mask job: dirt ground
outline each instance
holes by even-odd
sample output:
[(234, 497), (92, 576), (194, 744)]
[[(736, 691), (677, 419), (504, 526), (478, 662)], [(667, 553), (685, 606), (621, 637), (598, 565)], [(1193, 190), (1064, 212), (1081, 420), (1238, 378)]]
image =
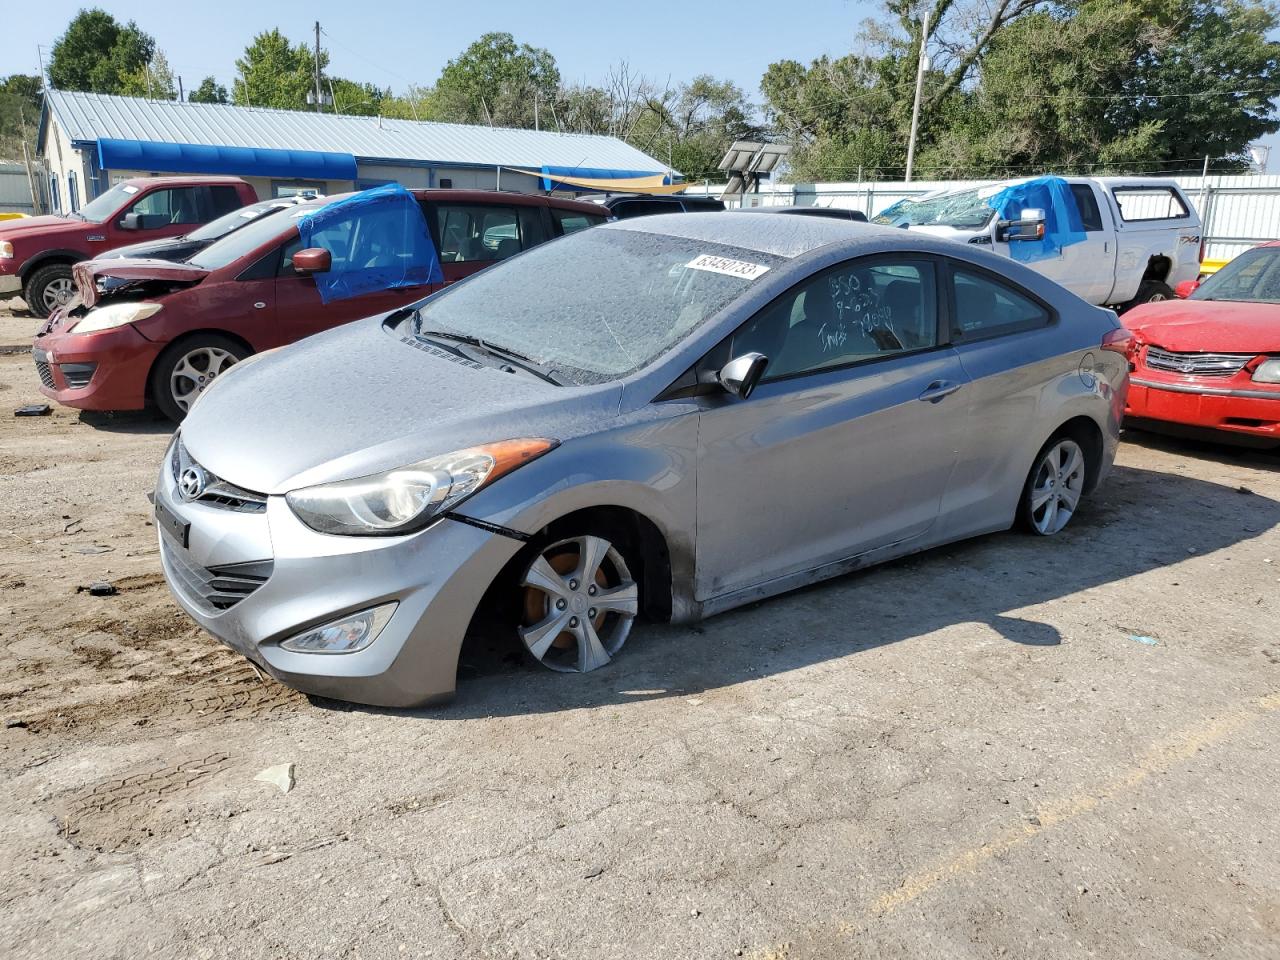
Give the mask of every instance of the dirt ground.
[[(146, 497), (170, 430), (147, 416), (12, 418), (10, 409), (39, 398), (28, 356), (0, 358), (0, 955), (37, 958), (718, 958), (1278, 958), (1280, 942), (1280, 457), (1134, 435), (1123, 446), (1115, 474), (1063, 536), (1048, 541), (1004, 533), (835, 581), (688, 628), (643, 626), (611, 667), (583, 678), (533, 671), (489, 649), (467, 652), (456, 702), (438, 710), (397, 713), (311, 701), (255, 674), (178, 612), (161, 579)], [(254, 776), (275, 764), (293, 764), (297, 784), (288, 794)], [(105, 578), (117, 595), (94, 597), (81, 588)]]

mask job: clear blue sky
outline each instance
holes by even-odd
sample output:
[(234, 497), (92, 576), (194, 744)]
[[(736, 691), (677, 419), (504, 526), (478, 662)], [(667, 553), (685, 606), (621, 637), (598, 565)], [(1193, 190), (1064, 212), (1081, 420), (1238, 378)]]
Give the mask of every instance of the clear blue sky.
[[(455, 0), (448, 2), (393, 0), (365, 4), (332, 0), (228, 0), (172, 2), (137, 0), (98, 0), (98, 4), (123, 22), (132, 19), (155, 38), (189, 91), (210, 74), (230, 88), (235, 61), (254, 34), (277, 26), (295, 42), (311, 41), (314, 20), (321, 21), (333, 73), (400, 91), (410, 83), (432, 84), (445, 63), (486, 31), (509, 31), (520, 41), (551, 50), (567, 82), (600, 82), (611, 66), (625, 60), (634, 71), (660, 83), (681, 81), (702, 73), (733, 80), (758, 102), (758, 81), (769, 63), (788, 58), (805, 62), (822, 55), (848, 53), (860, 23), (879, 9), (875, 0), (748, 0), (690, 8), (688, 4), (572, 4), (558, 0)], [(37, 44), (49, 48), (79, 8), (94, 4), (8, 0), (1, 15), (4, 28), (0, 76), (15, 72), (37, 73)], [(1271, 170), (1280, 169), (1280, 137), (1265, 138), (1272, 146)], [(592, 9), (621, 11), (593, 18), (581, 16)]]

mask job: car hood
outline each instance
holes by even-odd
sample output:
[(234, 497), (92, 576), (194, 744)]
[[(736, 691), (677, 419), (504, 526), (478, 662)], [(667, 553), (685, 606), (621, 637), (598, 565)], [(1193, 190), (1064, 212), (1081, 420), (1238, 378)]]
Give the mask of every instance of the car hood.
[(531, 436), (565, 440), (593, 429), (619, 413), (620, 386), (559, 387), (520, 373), (514, 374), (464, 361), (447, 351), (385, 327), (380, 316), (356, 322), (244, 361), (202, 395), (180, 428), (187, 451), (212, 473), (247, 490), (278, 494), (305, 486), (379, 473), (432, 456), (488, 442)]
[(1121, 317), (1122, 323), (1142, 341), (1177, 352), (1280, 353), (1280, 304), (1228, 301), (1194, 300), (1177, 300), (1144, 305), (1127, 312)]
[(183, 236), (147, 241), (118, 248), (103, 253), (98, 259), (159, 259), (169, 261), (173, 260), (172, 251), (184, 252), (208, 245), (198, 240), (192, 240)]
[(177, 263), (159, 259), (138, 259), (126, 258), (93, 260), (75, 264), (72, 269), (80, 298), (86, 307), (93, 307), (97, 301), (109, 295), (145, 287), (155, 292), (169, 291), (198, 283), (211, 272), (187, 263)]
[(96, 227), (101, 226), (77, 219), (48, 215), (0, 222), (0, 239), (16, 240), (31, 236), (47, 236), (51, 233), (80, 233), (87, 227)]

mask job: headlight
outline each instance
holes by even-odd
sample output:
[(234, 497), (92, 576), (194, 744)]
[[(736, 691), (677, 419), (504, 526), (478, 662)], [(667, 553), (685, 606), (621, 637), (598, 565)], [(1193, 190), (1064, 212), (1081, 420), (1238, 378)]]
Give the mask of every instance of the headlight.
[(0, 259), (12, 259), (14, 255), (12, 243), (8, 241), (0, 241)]
[(398, 535), (413, 532), (501, 476), (555, 448), (558, 441), (538, 438), (509, 440), (462, 450), (369, 477), (301, 489), (285, 495), (289, 506), (304, 524), (321, 533), (349, 535)]
[(1267, 360), (1260, 364), (1252, 373), (1252, 378), (1255, 382), (1268, 383), (1280, 383), (1280, 357), (1276, 357)]
[(107, 305), (100, 308), (91, 310), (71, 328), (69, 332), (87, 333), (116, 328), (153, 316), (162, 309), (162, 304), (149, 302), (122, 302)]

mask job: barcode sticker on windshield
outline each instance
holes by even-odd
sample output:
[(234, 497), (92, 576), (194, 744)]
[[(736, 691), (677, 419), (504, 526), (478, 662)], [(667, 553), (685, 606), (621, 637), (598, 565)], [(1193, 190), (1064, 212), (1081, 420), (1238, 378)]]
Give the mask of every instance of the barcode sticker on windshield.
[(697, 257), (686, 265), (687, 268), (702, 270), (753, 280), (761, 276), (769, 270), (769, 266), (717, 256), (705, 254)]

